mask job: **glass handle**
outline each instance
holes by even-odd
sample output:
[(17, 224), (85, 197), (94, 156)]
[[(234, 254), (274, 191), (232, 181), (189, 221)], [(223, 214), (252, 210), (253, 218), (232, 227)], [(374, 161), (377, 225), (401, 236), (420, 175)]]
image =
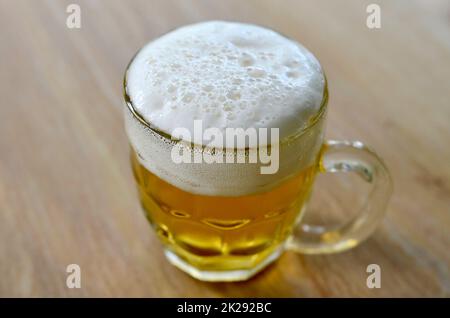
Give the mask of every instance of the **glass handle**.
[(329, 141), (325, 143), (320, 165), (321, 171), (330, 173), (341, 172), (354, 172), (371, 185), (368, 195), (358, 215), (346, 223), (337, 227), (315, 226), (306, 224), (302, 222), (295, 228), (292, 236), (288, 239), (286, 248), (305, 254), (318, 254), (340, 252), (354, 247), (371, 235), (384, 216), (387, 204), (392, 191), (392, 182), (388, 171), (382, 160), (372, 151), (360, 142), (336, 141)]

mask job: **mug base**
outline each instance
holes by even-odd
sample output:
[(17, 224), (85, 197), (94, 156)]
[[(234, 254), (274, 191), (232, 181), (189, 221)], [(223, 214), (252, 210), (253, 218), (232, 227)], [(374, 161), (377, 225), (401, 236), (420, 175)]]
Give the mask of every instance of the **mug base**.
[(280, 247), (271, 254), (255, 267), (250, 269), (245, 269), (221, 271), (215, 271), (201, 270), (193, 266), (171, 251), (165, 248), (164, 252), (166, 257), (171, 264), (198, 280), (210, 282), (230, 282), (247, 280), (255, 275), (277, 259), (278, 259), (284, 249)]

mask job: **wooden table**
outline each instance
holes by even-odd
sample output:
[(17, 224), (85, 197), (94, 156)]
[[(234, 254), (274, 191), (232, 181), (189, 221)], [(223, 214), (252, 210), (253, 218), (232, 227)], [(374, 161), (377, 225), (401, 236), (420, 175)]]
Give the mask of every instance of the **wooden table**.
[[(337, 1), (169, 1), (26, 1), (1, 0), (0, 6), (0, 296), (293, 296), (297, 297), (326, 296), (450, 296), (449, 264), (450, 188), (450, 109), (449, 100), (450, 56), (449, 1), (353, 1), (345, 4)], [(138, 48), (151, 39), (180, 25), (208, 19), (240, 20), (266, 25), (302, 42), (316, 54), (327, 72), (331, 95), (328, 120), (328, 138), (359, 140), (373, 146), (385, 160), (392, 173), (395, 188), (385, 221), (370, 239), (352, 251), (330, 256), (302, 256), (287, 251), (276, 264), (248, 282), (215, 284), (196, 281), (168, 264), (156, 237), (140, 210), (128, 160), (128, 146), (122, 119), (122, 76), (127, 63)], [(345, 187), (356, 180), (319, 177), (311, 208), (317, 218), (340, 217), (354, 208), (355, 194)], [(82, 273), (82, 289), (66, 288), (66, 265), (79, 263)], [(66, 28), (66, 6), (73, 2), (81, 6), (81, 29)], [(371, 2), (381, 3), (381, 29), (368, 29), (366, 7)], [(380, 264), (383, 284), (380, 289), (368, 289), (366, 267), (372, 263)], [(345, 185), (336, 191), (335, 182)]]

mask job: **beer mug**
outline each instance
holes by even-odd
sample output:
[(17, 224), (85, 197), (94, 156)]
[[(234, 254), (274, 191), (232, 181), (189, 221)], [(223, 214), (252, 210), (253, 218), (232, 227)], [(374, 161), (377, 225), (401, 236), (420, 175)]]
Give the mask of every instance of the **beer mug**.
[[(131, 163), (143, 210), (162, 243), (168, 260), (174, 265), (197, 279), (208, 281), (235, 281), (248, 279), (279, 257), (284, 250), (291, 250), (307, 254), (316, 254), (340, 252), (354, 247), (371, 235), (384, 215), (392, 186), (388, 170), (381, 159), (361, 142), (324, 141), (324, 131), (328, 97), (326, 78), (319, 63), (311, 53), (298, 43), (268, 29), (247, 24), (213, 21), (180, 28), (167, 34), (143, 47), (130, 62), (124, 77), (125, 124), (131, 147)], [(357, 216), (339, 227), (311, 226), (302, 221), (317, 173), (354, 172), (371, 186), (366, 202)], [(240, 127), (250, 136), (250, 129), (259, 128), (259, 132), (277, 128), (273, 133), (258, 144), (237, 141), (234, 147), (221, 147), (186, 138), (173, 129), (181, 126), (195, 134), (196, 120), (220, 133), (232, 127)], [(271, 170), (266, 162), (248, 162), (253, 150), (259, 155), (274, 155)], [(190, 163), (173, 157), (181, 150), (188, 152)], [(241, 162), (228, 162), (224, 159), (234, 155)], [(205, 159), (206, 155), (220, 160), (196, 160), (196, 156)]]

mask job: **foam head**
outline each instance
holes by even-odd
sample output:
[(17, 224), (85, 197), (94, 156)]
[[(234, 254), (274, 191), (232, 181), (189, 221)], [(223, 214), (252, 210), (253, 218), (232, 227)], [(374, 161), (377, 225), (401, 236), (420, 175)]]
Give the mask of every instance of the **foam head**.
[(186, 26), (169, 33), (148, 44), (137, 54), (129, 68), (127, 76), (127, 91), (136, 110), (145, 120), (161, 130), (169, 134), (177, 127), (193, 128), (194, 119), (202, 119), (205, 128), (216, 127), (223, 130), (228, 127), (244, 128), (255, 127), (279, 128), (281, 138), (291, 135), (308, 124), (309, 119), (317, 113), (323, 97), (324, 77), (319, 63), (309, 51), (299, 44), (271, 30), (253, 25), (214, 21)]
[[(322, 103), (325, 85), (325, 79), (320, 65), (316, 58), (302, 45), (266, 28), (248, 24), (213, 21), (183, 27), (166, 34), (143, 47), (134, 58), (127, 71), (126, 78), (126, 91), (135, 111), (148, 123), (155, 128), (170, 135), (177, 128), (182, 127), (194, 132), (194, 120), (202, 119), (204, 129), (212, 127), (218, 128), (225, 135), (225, 128), (278, 128), (281, 141), (302, 130), (310, 124), (311, 119), (317, 115)], [(143, 156), (143, 164), (150, 170), (167, 181), (188, 191), (208, 194), (235, 195), (251, 192), (253, 187), (272, 181), (264, 177), (258, 177), (255, 168), (239, 165), (213, 165), (207, 168), (203, 164), (202, 171), (209, 170), (206, 176), (194, 166), (173, 166), (165, 160), (156, 158), (161, 149), (155, 149), (155, 142), (149, 134), (138, 127), (136, 121), (128, 114), (126, 120), (128, 133), (133, 146)], [(295, 169), (286, 163), (280, 168), (285, 177), (298, 168), (298, 156), (285, 153), (287, 149), (280, 149), (280, 167), (286, 159), (296, 165)], [(308, 151), (313, 152), (314, 141), (310, 143)], [(227, 180), (227, 176), (232, 178), (235, 173), (238, 180)], [(202, 181), (208, 186), (202, 188)], [(271, 177), (280, 179), (279, 175)]]

